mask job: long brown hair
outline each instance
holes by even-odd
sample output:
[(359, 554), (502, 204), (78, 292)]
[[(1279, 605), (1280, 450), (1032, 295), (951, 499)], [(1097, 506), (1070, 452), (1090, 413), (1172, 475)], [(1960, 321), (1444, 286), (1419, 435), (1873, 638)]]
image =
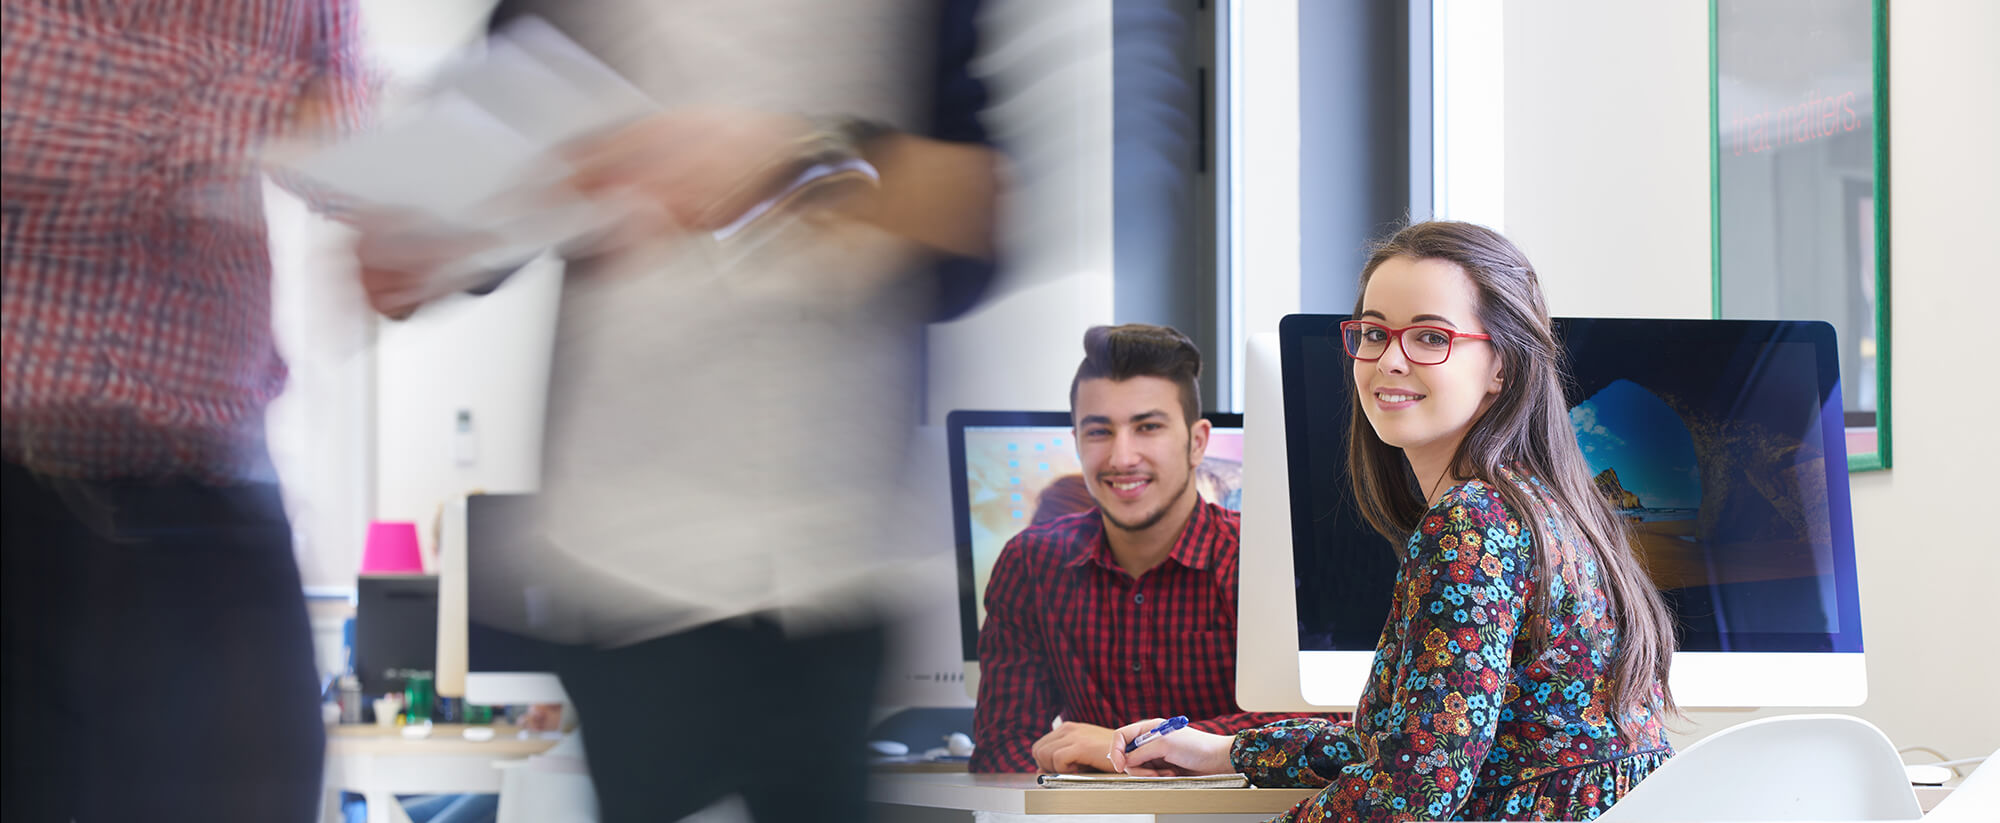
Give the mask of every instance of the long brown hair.
[[(1362, 295), (1376, 269), (1390, 259), (1441, 260), (1458, 265), (1477, 288), (1479, 317), (1502, 364), (1502, 389), (1490, 407), (1474, 421), (1452, 459), (1451, 474), (1480, 478), (1528, 521), (1536, 545), (1534, 611), (1545, 618), (1529, 621), (1535, 648), (1547, 647), (1547, 616), (1553, 609), (1554, 544), (1545, 525), (1548, 505), (1540, 498), (1501, 478), (1500, 468), (1510, 467), (1540, 479), (1558, 511), (1552, 512), (1581, 533), (1569, 535), (1579, 550), (1596, 561), (1617, 631), (1617, 649), (1608, 649), (1614, 708), (1627, 712), (1647, 707), (1658, 683), (1667, 713), (1678, 711), (1666, 681), (1675, 644), (1672, 621), (1663, 599), (1635, 555), (1628, 527), (1598, 492), (1572, 430), (1563, 385), (1566, 367), (1535, 271), (1523, 253), (1498, 232), (1470, 223), (1435, 221), (1412, 224), (1375, 246), (1360, 278)], [(1383, 442), (1364, 415), (1359, 392), (1350, 392), (1349, 471), (1361, 514), (1393, 544), (1399, 544), (1417, 529), (1429, 505), (1400, 450)], [(1363, 311), (1359, 296), (1354, 315)]]

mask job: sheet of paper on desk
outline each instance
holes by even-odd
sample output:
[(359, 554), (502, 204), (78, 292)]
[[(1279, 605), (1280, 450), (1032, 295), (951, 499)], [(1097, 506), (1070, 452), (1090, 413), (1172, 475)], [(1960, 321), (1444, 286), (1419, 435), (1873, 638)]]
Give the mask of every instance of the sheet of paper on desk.
[(1119, 774), (1075, 774), (1039, 775), (1038, 782), (1042, 788), (1057, 789), (1228, 789), (1249, 787), (1249, 780), (1244, 774), (1229, 774), (1154, 777)]
[(330, 144), (276, 144), (267, 151), (266, 162), (283, 174), (295, 176), (345, 206), (402, 214), (451, 230), (487, 233), (501, 241), (457, 266), (469, 277), (499, 266), (514, 265), (550, 247), (607, 228), (625, 212), (615, 204), (586, 199), (561, 185), (568, 170), (559, 157), (561, 146), (574, 139), (619, 126), (658, 110), (653, 101), (540, 18), (523, 18), (490, 37), (485, 54), (442, 71), (421, 103), (366, 132)]

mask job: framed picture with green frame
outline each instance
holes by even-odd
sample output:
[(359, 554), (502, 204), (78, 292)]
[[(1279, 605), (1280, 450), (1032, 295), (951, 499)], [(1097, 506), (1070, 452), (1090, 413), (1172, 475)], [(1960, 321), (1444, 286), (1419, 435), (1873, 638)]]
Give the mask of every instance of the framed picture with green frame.
[(1880, 470), (1891, 466), (1889, 200), (1886, 0), (1710, 0), (1710, 58), (1713, 311), (1716, 318), (1818, 320), (1833, 324), (1840, 347), (1842, 395), (1850, 470)]

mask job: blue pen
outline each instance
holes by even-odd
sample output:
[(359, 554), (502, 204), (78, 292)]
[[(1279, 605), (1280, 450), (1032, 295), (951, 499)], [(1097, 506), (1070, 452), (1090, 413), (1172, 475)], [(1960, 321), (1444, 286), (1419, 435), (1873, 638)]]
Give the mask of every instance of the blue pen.
[(1161, 736), (1186, 727), (1189, 722), (1187, 716), (1177, 716), (1163, 721), (1156, 727), (1134, 738), (1127, 746), (1125, 750), (1128, 753), (1135, 751), (1139, 747)]

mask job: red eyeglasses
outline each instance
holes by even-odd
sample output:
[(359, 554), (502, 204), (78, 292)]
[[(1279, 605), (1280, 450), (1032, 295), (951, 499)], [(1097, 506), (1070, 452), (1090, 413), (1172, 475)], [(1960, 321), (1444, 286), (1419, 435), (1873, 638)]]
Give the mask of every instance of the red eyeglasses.
[(1466, 333), (1432, 325), (1414, 325), (1396, 328), (1369, 321), (1349, 320), (1341, 323), (1340, 328), (1347, 353), (1356, 360), (1371, 362), (1380, 359), (1387, 351), (1391, 340), (1398, 341), (1405, 358), (1415, 365), (1436, 365), (1444, 363), (1449, 357), (1454, 341), (1459, 339), (1490, 340), (1490, 335), (1481, 333)]

